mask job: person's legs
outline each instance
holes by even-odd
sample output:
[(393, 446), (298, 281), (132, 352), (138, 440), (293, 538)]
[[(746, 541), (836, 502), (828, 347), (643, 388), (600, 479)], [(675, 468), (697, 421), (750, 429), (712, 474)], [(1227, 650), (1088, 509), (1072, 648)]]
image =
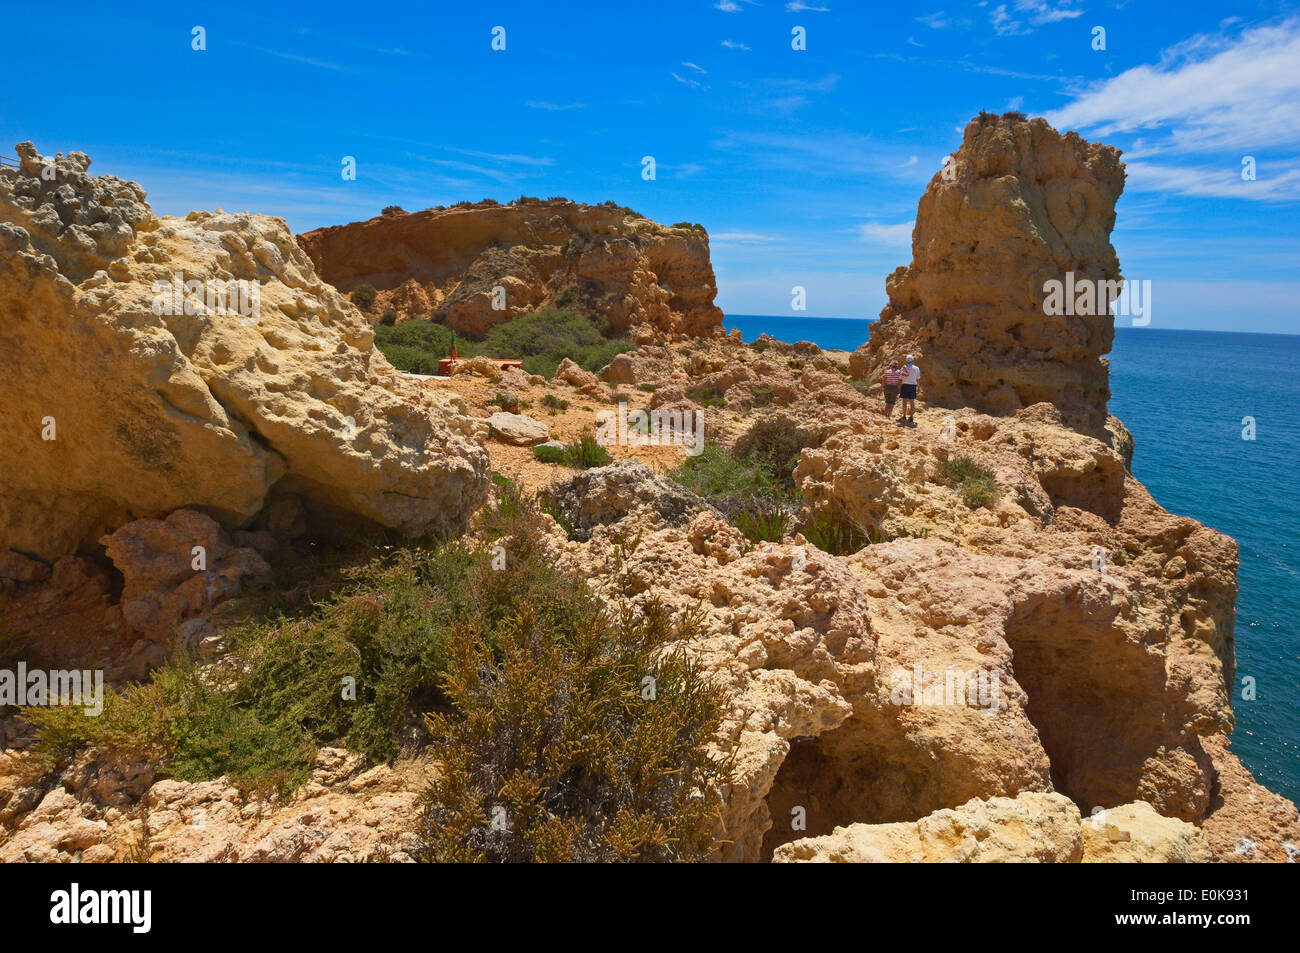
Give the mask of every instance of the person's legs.
[(894, 403), (885, 403), (885, 416), (891, 419), (894, 406)]

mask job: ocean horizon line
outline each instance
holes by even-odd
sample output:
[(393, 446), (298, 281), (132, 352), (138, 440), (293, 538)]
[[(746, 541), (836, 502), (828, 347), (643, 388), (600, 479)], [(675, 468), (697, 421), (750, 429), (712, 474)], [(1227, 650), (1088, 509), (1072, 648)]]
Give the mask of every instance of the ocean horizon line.
[[(1167, 332), (1176, 331), (1186, 333), (1213, 334), (1259, 337), (1280, 337), (1291, 338), (1300, 337), (1300, 330), (1292, 331), (1251, 331), (1161, 326), (1132, 326), (1121, 324), (1115, 324), (1115, 331), (1154, 332)], [(724, 326), (728, 319), (773, 319), (781, 321), (836, 321), (877, 323), (880, 319), (875, 317), (811, 316), (791, 316), (775, 314), (724, 312)]]

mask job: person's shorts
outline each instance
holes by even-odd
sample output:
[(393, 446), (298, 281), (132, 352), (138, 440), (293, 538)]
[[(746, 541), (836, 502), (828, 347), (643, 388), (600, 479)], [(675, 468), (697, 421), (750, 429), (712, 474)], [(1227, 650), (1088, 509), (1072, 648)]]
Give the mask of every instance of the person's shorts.
[(895, 403), (899, 394), (899, 385), (886, 385), (884, 388), (884, 401), (886, 405), (891, 405)]
[(915, 400), (917, 393), (917, 384), (905, 384), (907, 383), (901, 385), (901, 393), (900, 395), (903, 400)]

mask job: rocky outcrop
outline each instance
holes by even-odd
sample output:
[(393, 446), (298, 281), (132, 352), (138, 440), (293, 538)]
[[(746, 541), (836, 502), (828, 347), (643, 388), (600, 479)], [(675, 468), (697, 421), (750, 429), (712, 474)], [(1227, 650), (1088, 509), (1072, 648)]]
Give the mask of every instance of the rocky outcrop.
[(1084, 863), (1204, 863), (1213, 860), (1210, 847), (1203, 832), (1192, 824), (1178, 819), (1161, 816), (1147, 803), (1140, 801), (1096, 812), (1083, 825), (1084, 847)]
[(311, 777), (287, 802), (243, 791), (227, 778), (198, 782), (155, 780), (149, 765), (106, 762), (89, 751), (47, 790), (22, 786), (19, 775), (0, 753), (0, 822), (18, 816), (11, 836), (0, 844), (0, 862), (410, 862), (420, 844), (419, 823), (423, 792), (430, 776), (427, 764), (412, 762), (373, 766), (360, 755), (326, 747), (319, 752)]
[(612, 334), (647, 328), (649, 335), (710, 335), (720, 324), (723, 314), (713, 303), (717, 289), (709, 257), (707, 233), (698, 225), (664, 226), (610, 203), (592, 206), (559, 199), (525, 200), (507, 205), (487, 202), (376, 217), (367, 221), (315, 230), (298, 237), (322, 278), (346, 292), (366, 283), (379, 290), (370, 314), (375, 321), (389, 307), (402, 318), (433, 318), (469, 335), (480, 336), (496, 323), (552, 305), (576, 310), (607, 320)]
[(954, 809), (940, 810), (913, 822), (875, 825), (859, 824), (838, 828), (830, 835), (798, 840), (777, 849), (774, 862), (889, 863), (925, 862), (932, 863), (1068, 863), (1083, 860), (1084, 844), (1078, 808), (1067, 798), (1059, 794), (1027, 793), (1011, 798), (974, 799)]
[(619, 522), (634, 511), (645, 511), (658, 521), (671, 526), (684, 526), (695, 514), (714, 509), (698, 497), (667, 478), (657, 475), (642, 463), (629, 460), (587, 470), (553, 486), (548, 493), (553, 505), (569, 517), (575, 538), (587, 539), (595, 527)]
[(914, 354), (922, 370), (921, 397), (935, 406), (972, 408), (1001, 416), (1040, 402), (1054, 403), (1071, 424), (1100, 435), (1106, 419), (1108, 368), (1103, 356), (1113, 341), (1113, 320), (1105, 303), (1094, 303), (1089, 314), (1047, 314), (1045, 282), (1116, 282), (1120, 277), (1119, 262), (1109, 240), (1125, 176), (1118, 149), (1086, 141), (1075, 132), (1060, 134), (1043, 119), (1027, 120), (1019, 114), (981, 114), (967, 126), (961, 147), (931, 180), (919, 203), (913, 237), (912, 265), (896, 269), (885, 281), (889, 299), (866, 344), (853, 355), (852, 374), (876, 382), (888, 361)]
[(179, 508), (198, 508), (229, 528), (251, 521), (275, 495), (301, 498), (313, 513), (416, 533), (461, 528), (487, 493), (486, 453), (465, 436), (471, 425), (397, 374), (372, 345), (372, 331), (353, 306), (322, 280), (281, 219), (259, 215), (194, 212), (182, 219), (154, 217), (140, 186), (111, 176), (93, 177), (81, 152), (45, 159), (24, 142), (19, 169), (0, 169), (0, 398), (13, 422), (0, 453), (0, 547), (47, 559), (95, 546), (100, 537), (134, 518), (163, 516)]
[(774, 862), (855, 863), (1045, 863), (1203, 863), (1212, 859), (1204, 834), (1191, 823), (1158, 815), (1149, 804), (1140, 801), (1100, 811), (1084, 819), (1071, 799), (1053, 793), (1023, 793), (1015, 798), (974, 799), (956, 808), (937, 811), (913, 822), (889, 824), (857, 824), (836, 828), (833, 834), (796, 840), (775, 850)]

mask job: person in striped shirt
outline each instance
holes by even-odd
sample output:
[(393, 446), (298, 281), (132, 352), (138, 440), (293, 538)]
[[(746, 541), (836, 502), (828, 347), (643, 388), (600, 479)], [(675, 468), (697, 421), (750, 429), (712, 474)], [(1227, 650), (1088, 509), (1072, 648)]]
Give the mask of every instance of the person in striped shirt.
[(895, 359), (890, 362), (889, 368), (884, 371), (882, 377), (885, 406), (885, 414), (887, 418), (892, 418), (893, 408), (899, 394), (901, 382), (903, 377), (903, 371), (899, 368), (897, 360)]

